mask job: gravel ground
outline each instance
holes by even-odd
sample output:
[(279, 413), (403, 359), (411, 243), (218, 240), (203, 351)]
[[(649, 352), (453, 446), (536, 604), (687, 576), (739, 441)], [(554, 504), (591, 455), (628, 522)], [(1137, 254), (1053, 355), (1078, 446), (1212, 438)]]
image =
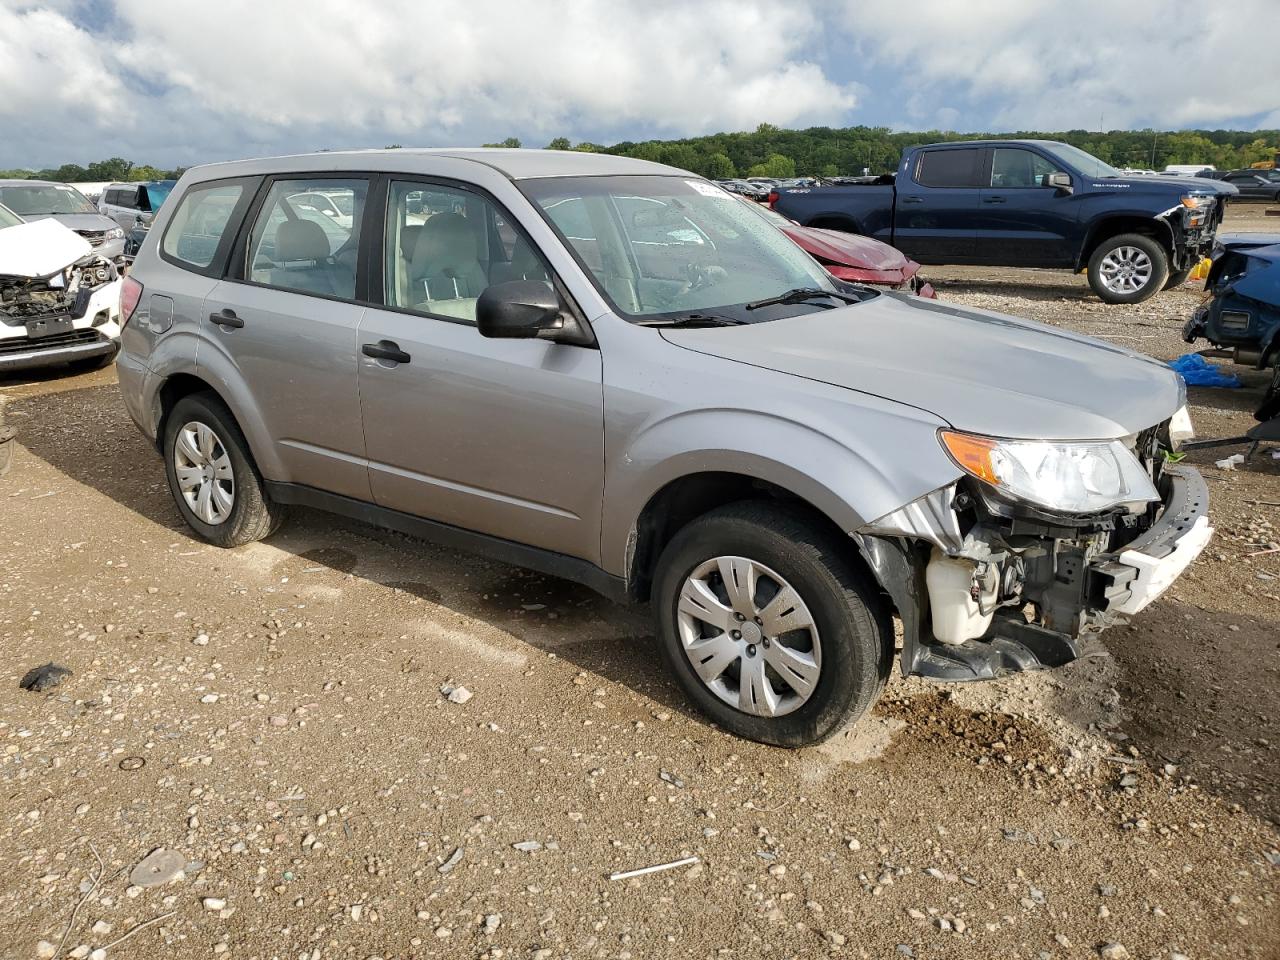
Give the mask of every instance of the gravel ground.
[[(0, 956), (130, 958), (613, 957), (1222, 958), (1280, 958), (1280, 713), (1280, 555), (1247, 556), (1280, 541), (1280, 463), (1264, 456), (1229, 473), (1207, 452), (1191, 458), (1209, 475), (1217, 540), (1170, 594), (1066, 669), (963, 688), (894, 679), (872, 718), (824, 747), (787, 753), (730, 738), (691, 712), (660, 669), (646, 611), (615, 606), (581, 588), (305, 511), (269, 542), (224, 552), (192, 539), (169, 500), (159, 460), (126, 419), (110, 370), (87, 376), (50, 375), (0, 385), (21, 444), (0, 493), (5, 574), (0, 589), (0, 864)], [(1170, 358), (1184, 352), (1177, 330), (1201, 295), (1188, 286), (1133, 308), (1102, 307), (1078, 278), (1050, 272), (931, 268), (944, 300), (1035, 317)], [(1231, 435), (1248, 426), (1265, 378), (1239, 369), (1246, 389), (1191, 391), (1201, 435)], [(182, 874), (154, 887), (133, 869), (157, 847), (172, 851)], [(44, 694), (17, 690), (23, 673), (50, 660), (75, 672)], [(689, 857), (698, 863), (625, 881), (608, 874)], [(1230, 229), (1280, 227), (1248, 210)]]

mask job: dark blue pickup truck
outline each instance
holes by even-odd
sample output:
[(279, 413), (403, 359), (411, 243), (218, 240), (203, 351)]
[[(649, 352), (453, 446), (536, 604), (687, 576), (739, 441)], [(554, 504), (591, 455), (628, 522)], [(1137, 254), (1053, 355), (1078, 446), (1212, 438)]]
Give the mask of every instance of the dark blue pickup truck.
[(856, 232), (889, 243), (920, 263), (1042, 267), (1087, 270), (1091, 288), (1107, 303), (1135, 303), (1180, 283), (1211, 248), (1228, 197), (1237, 191), (1229, 184), (1204, 178), (1128, 177), (1084, 151), (1064, 143), (1034, 140), (995, 140), (940, 143), (907, 150), (896, 173), (863, 184), (787, 189), (771, 194), (773, 208), (804, 226)]

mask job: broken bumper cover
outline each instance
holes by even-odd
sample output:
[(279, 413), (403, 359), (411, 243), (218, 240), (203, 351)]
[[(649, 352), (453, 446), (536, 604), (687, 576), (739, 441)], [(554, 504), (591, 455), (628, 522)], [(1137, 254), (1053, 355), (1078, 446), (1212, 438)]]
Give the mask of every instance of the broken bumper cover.
[[(1065, 529), (1038, 541), (1045, 557), (1036, 585), (1028, 582), (1019, 602), (999, 608), (984, 636), (958, 643), (939, 643), (928, 628), (928, 591), (924, 582), (924, 557), (905, 540), (885, 537), (891, 531), (883, 528), (859, 539), (863, 552), (897, 607), (904, 627), (903, 672), (939, 681), (958, 682), (992, 679), (1008, 673), (1057, 667), (1079, 658), (1088, 639), (1119, 618), (1134, 615), (1161, 596), (1204, 550), (1213, 532), (1208, 520), (1208, 488), (1199, 473), (1185, 464), (1164, 466), (1163, 505), (1156, 520), (1133, 540), (1114, 549), (1098, 552), (1083, 550), (1078, 539), (1053, 539), (1069, 535)], [(923, 537), (956, 556), (962, 540), (947, 487), (889, 517), (898, 536)], [(1033, 622), (1022, 609), (1028, 601), (1037, 614)]]
[(118, 350), (121, 283), (115, 280), (96, 289), (88, 299), (85, 311), (78, 317), (57, 316), (41, 317), (19, 324), (0, 324), (0, 374), (114, 354)]
[(1198, 471), (1186, 466), (1172, 465), (1164, 468), (1170, 484), (1170, 493), (1162, 516), (1150, 529), (1117, 553), (1092, 565), (1096, 575), (1105, 580), (1106, 613), (1135, 615), (1162, 595), (1202, 552), (1210, 540), (1214, 531), (1208, 520), (1208, 493), (1206, 484)]

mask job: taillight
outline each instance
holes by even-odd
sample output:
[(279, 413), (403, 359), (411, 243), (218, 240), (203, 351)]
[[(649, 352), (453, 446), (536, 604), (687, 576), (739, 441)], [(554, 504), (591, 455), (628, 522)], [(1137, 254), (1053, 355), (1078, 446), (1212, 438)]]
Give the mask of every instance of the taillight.
[(769, 193), (767, 200), (769, 207), (772, 209), (779, 198), (779, 193), (775, 190)]
[(122, 328), (126, 325), (139, 305), (144, 288), (143, 284), (130, 275), (123, 279), (121, 295), (121, 320), (120, 324)]

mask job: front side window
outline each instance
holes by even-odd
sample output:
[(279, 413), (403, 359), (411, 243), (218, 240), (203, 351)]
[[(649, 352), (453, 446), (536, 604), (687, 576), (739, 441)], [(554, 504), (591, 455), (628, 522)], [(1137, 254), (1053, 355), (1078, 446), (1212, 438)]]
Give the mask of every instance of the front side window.
[[(750, 322), (777, 318), (779, 310), (753, 309), (750, 304), (802, 288), (836, 292), (835, 284), (824, 270), (771, 223), (750, 209), (737, 197), (704, 181), (674, 176), (532, 178), (518, 183), (569, 245), (619, 315), (642, 322), (694, 313), (710, 312), (721, 318)], [(799, 313), (834, 305), (821, 295), (813, 302), (792, 304), (781, 312)]]
[(167, 256), (197, 267), (209, 267), (212, 263), (232, 215), (244, 192), (244, 185), (236, 183), (193, 187), (185, 193), (166, 230), (161, 248)]
[(91, 214), (99, 212), (78, 190), (67, 185), (57, 184), (25, 184), (0, 187), (0, 203), (22, 216), (69, 214)]
[(514, 280), (551, 280), (550, 270), (528, 240), (511, 226), (511, 220), (486, 197), (461, 189), (410, 182), (393, 182), (389, 189), (385, 244), (385, 296), (387, 305), (474, 323), (477, 298), (490, 286)]
[(998, 188), (1028, 188), (1045, 186), (1047, 182), (1044, 178), (1053, 173), (1062, 172), (1055, 164), (1031, 150), (1008, 148), (996, 148), (993, 152), (992, 168), (990, 186)]
[(980, 173), (982, 150), (977, 148), (925, 150), (919, 161), (916, 179), (919, 184), (930, 187), (977, 187), (981, 185)]
[[(367, 194), (367, 181), (351, 179), (327, 179), (305, 180), (277, 180), (272, 186), (251, 232), (248, 248), (249, 262), (248, 278), (254, 282), (301, 292), (350, 299), (355, 296), (360, 214)], [(329, 193), (351, 199), (354, 215), (350, 217), (335, 216), (338, 209), (324, 197)]]

